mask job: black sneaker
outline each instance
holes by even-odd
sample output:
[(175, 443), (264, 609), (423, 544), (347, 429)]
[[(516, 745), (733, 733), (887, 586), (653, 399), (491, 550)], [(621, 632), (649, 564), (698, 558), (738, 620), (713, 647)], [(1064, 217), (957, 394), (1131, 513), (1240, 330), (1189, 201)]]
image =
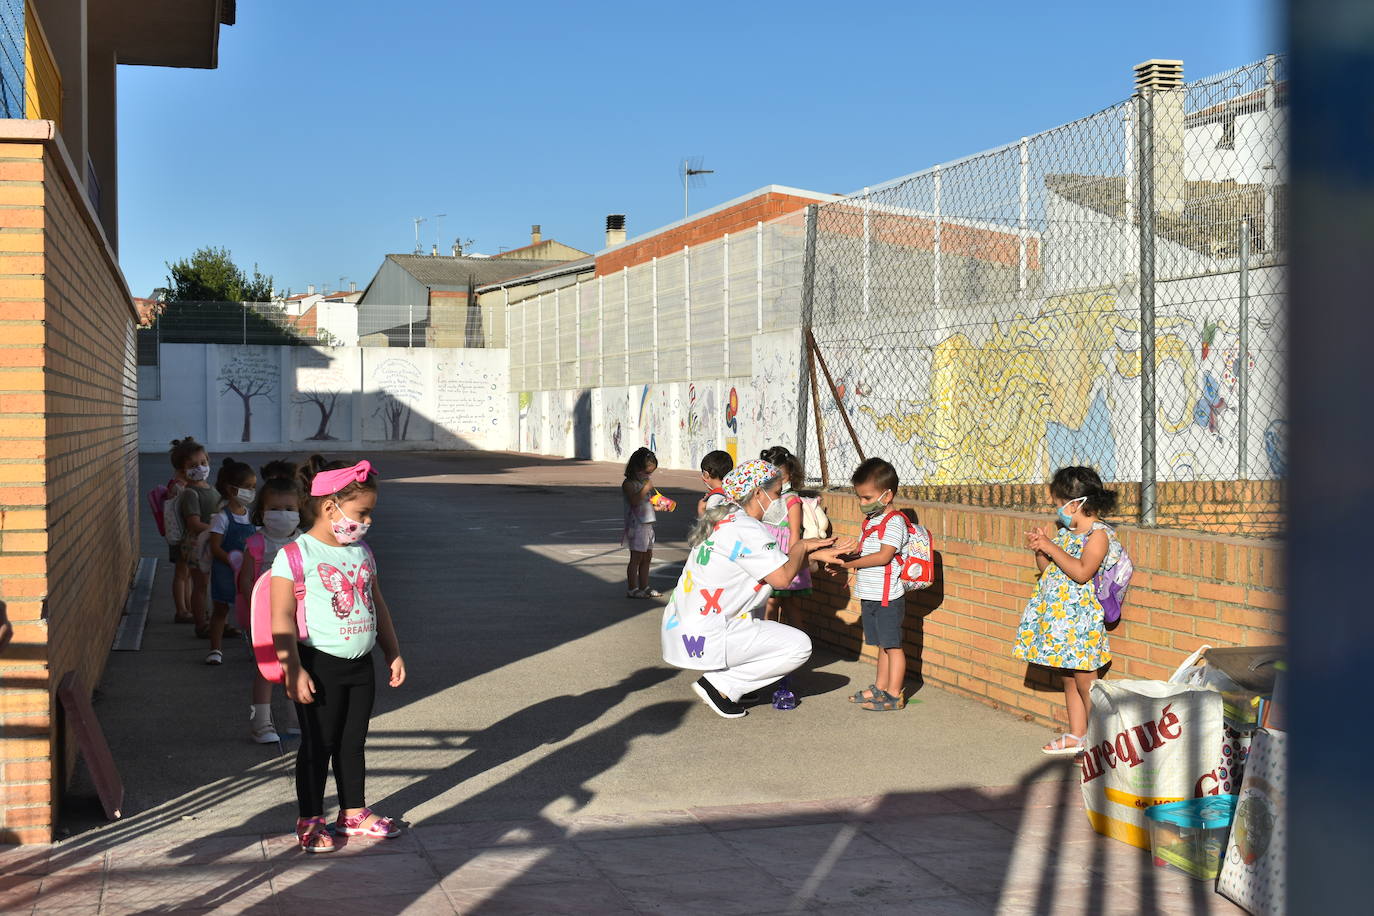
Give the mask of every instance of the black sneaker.
[(707, 706), (723, 718), (731, 719), (745, 716), (747, 712), (741, 705), (721, 695), (707, 679), (703, 676), (693, 683), (692, 688)]

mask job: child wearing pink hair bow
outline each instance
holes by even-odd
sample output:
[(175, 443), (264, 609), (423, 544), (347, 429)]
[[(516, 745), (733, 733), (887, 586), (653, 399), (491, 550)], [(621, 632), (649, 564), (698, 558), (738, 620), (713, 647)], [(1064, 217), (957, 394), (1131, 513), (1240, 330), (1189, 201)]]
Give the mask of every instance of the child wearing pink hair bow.
[[(299, 813), (295, 833), (304, 852), (325, 853), (335, 850), (335, 836), (395, 837), (402, 828), (366, 807), (364, 750), (375, 694), (374, 646), (380, 644), (388, 667), (390, 686), (399, 688), (407, 675), (390, 614), (379, 585), (375, 559), (364, 540), (378, 497), (375, 471), (366, 459), (353, 465), (314, 458), (304, 471), (313, 503), (313, 525), (295, 541), (303, 580), (307, 637), (301, 637), (296, 625), (296, 583), (300, 574), (292, 568), (293, 555), (283, 548), (272, 563), (271, 601), (273, 641), (285, 675), (285, 688), (297, 711), (303, 737), (295, 768)], [(324, 792), (332, 763), (341, 811), (331, 830), (324, 817)]]

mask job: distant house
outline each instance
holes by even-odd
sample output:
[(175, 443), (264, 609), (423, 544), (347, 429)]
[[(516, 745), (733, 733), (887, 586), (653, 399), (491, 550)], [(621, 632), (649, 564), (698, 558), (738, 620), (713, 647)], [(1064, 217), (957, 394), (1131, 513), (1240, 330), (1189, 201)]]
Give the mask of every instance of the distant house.
[(531, 227), (531, 243), (525, 246), (495, 254), (490, 257), (502, 259), (569, 261), (589, 256), (589, 252), (582, 251), (552, 239), (543, 239), (540, 225), (536, 224)]
[(356, 346), (358, 342), (358, 319), (357, 304), (364, 293), (354, 290), (329, 293), (316, 292), (312, 285), (306, 293), (276, 299), (273, 303), (283, 308), (283, 320), (298, 336), (332, 346)]
[(481, 313), (476, 304), (477, 288), (563, 264), (561, 260), (427, 255), (390, 254), (386, 258), (360, 297), (357, 307), (359, 343), (364, 346), (421, 347), (444, 347), (483, 346)]

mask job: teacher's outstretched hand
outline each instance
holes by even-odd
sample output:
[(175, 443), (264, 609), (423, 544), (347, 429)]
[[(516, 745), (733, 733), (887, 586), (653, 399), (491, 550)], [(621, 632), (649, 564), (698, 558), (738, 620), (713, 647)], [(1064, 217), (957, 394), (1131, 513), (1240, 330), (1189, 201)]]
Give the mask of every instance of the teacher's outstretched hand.
[(740, 718), (747, 713), (739, 698), (775, 682), (801, 666), (811, 655), (811, 639), (801, 630), (758, 616), (773, 587), (786, 588), (807, 562), (809, 554), (833, 544), (834, 538), (801, 539), (784, 553), (759, 519), (780, 494), (781, 480), (777, 467), (755, 458), (742, 463), (724, 478), (722, 489), (728, 502), (706, 511), (689, 534), (689, 556), (662, 618), (661, 643), (664, 661), (677, 667), (704, 671), (692, 688), (711, 710), (725, 718)]

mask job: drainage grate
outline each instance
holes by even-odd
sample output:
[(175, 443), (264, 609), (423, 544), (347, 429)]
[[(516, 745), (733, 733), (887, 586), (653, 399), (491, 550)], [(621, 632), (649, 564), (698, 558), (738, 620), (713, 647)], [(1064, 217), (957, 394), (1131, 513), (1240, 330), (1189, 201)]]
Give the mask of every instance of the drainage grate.
[(140, 559), (134, 580), (134, 584), (112, 644), (112, 651), (140, 651), (144, 631), (146, 626), (157, 562), (155, 557), (144, 557)]

